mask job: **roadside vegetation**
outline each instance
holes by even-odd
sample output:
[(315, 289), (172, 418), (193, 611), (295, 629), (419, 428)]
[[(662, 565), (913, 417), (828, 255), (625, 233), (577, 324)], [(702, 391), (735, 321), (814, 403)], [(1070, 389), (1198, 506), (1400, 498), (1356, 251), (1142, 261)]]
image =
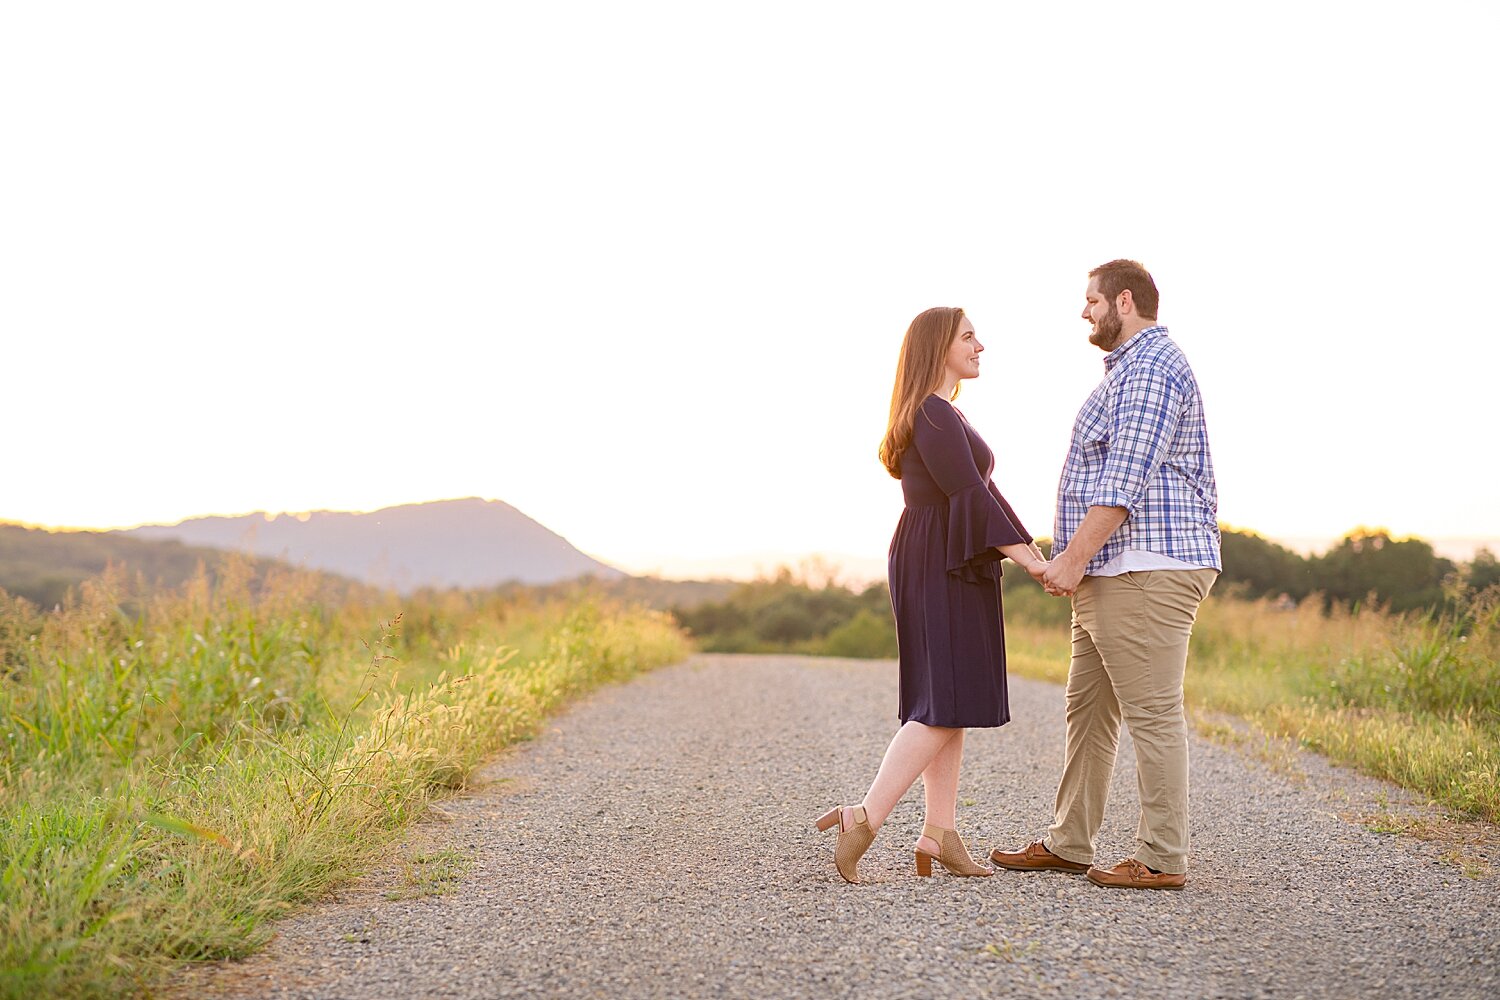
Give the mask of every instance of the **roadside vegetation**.
[[(1186, 684), (1187, 704), (1194, 709), (1239, 715), (1267, 737), (1288, 738), (1338, 761), (1415, 790), (1464, 817), (1500, 823), (1500, 575), (1488, 551), (1463, 567), (1435, 557), (1425, 541), (1391, 539), (1382, 532), (1357, 532), (1321, 557), (1307, 559), (1248, 533), (1226, 532), (1224, 574), (1199, 615)], [(705, 650), (803, 653), (878, 658), (895, 658), (897, 645), (884, 585), (854, 590), (834, 582), (815, 586), (785, 571), (776, 578), (743, 585), (724, 600), (675, 612)], [(1023, 574), (1012, 569), (1004, 575), (1008, 663), (1014, 673), (1063, 683), (1069, 656), (1069, 602), (1048, 597)]]
[[(1267, 598), (1249, 600), (1216, 590), (1204, 605), (1195, 628), (1185, 687), (1188, 708), (1241, 716), (1263, 735), (1291, 739), (1332, 759), (1417, 791), (1463, 817), (1500, 823), (1500, 587), (1467, 598), (1453, 611), (1397, 614), (1375, 608), (1323, 610), (1321, 594), (1292, 606)], [(1010, 668), (1018, 674), (1064, 683), (1070, 649), (1066, 626), (1012, 618), (1006, 624)]]
[(562, 603), (515, 593), (433, 592), (404, 600), (323, 577), (232, 562), (175, 588), (148, 590), (117, 572), (87, 581), (53, 611), (0, 591), (0, 997), (106, 996), (150, 991), (174, 962), (245, 955), (267, 940), (270, 919), (367, 868), (433, 797), (459, 787), (483, 756), (532, 734), (546, 714), (579, 692), (682, 657), (688, 646), (666, 614), (582, 599)]
[(741, 584), (721, 600), (672, 607), (672, 613), (703, 650), (713, 652), (768, 653), (778, 652), (841, 657), (872, 658), (895, 657), (896, 639), (887, 586), (881, 583), (855, 590), (826, 578), (820, 586), (784, 567), (775, 577)]

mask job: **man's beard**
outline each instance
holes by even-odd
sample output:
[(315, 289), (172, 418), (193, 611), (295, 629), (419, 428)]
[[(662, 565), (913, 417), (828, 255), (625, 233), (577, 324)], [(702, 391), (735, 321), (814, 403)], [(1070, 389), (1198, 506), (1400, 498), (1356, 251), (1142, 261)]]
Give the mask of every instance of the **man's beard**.
[(1108, 314), (1096, 323), (1089, 337), (1089, 342), (1107, 352), (1114, 350), (1118, 344), (1120, 336), (1123, 330), (1123, 323), (1115, 305), (1111, 301)]

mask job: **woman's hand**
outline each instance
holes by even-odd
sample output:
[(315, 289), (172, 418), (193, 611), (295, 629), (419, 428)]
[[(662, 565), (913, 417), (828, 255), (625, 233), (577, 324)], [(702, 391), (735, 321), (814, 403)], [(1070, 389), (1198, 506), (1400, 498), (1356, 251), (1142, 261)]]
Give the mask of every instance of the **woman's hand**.
[(1039, 559), (1026, 566), (1026, 569), (1033, 579), (1045, 586), (1045, 577), (1050, 567), (1050, 563), (1044, 559)]

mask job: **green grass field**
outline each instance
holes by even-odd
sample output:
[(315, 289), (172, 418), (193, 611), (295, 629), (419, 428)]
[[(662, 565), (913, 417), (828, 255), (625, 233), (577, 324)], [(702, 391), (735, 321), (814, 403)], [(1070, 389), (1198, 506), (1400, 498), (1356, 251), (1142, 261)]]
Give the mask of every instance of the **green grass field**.
[(267, 940), (269, 919), (359, 873), (434, 796), (459, 785), (486, 754), (530, 735), (547, 713), (578, 692), (684, 656), (688, 645), (668, 616), (578, 601), (564, 606), (454, 592), (405, 601), (365, 593), (326, 595), (318, 578), (289, 573), (257, 582), (248, 569), (165, 593), (135, 593), (118, 574), (90, 581), (62, 612), (46, 614), (12, 597), (0, 604), (0, 899), (0, 997), (107, 996), (149, 991), (176, 961), (244, 955)]

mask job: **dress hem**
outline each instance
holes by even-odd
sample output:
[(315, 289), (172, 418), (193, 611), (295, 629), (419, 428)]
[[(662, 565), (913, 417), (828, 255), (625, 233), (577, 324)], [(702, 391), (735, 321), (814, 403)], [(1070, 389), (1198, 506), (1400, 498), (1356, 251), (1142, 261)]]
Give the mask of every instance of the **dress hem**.
[(989, 728), (999, 728), (1012, 721), (1009, 715), (998, 722), (975, 723), (971, 722), (958, 723), (950, 722), (937, 722), (917, 717), (903, 718), (898, 714), (898, 719), (903, 725), (909, 722), (917, 722), (921, 724), (938, 728), (968, 729)]

